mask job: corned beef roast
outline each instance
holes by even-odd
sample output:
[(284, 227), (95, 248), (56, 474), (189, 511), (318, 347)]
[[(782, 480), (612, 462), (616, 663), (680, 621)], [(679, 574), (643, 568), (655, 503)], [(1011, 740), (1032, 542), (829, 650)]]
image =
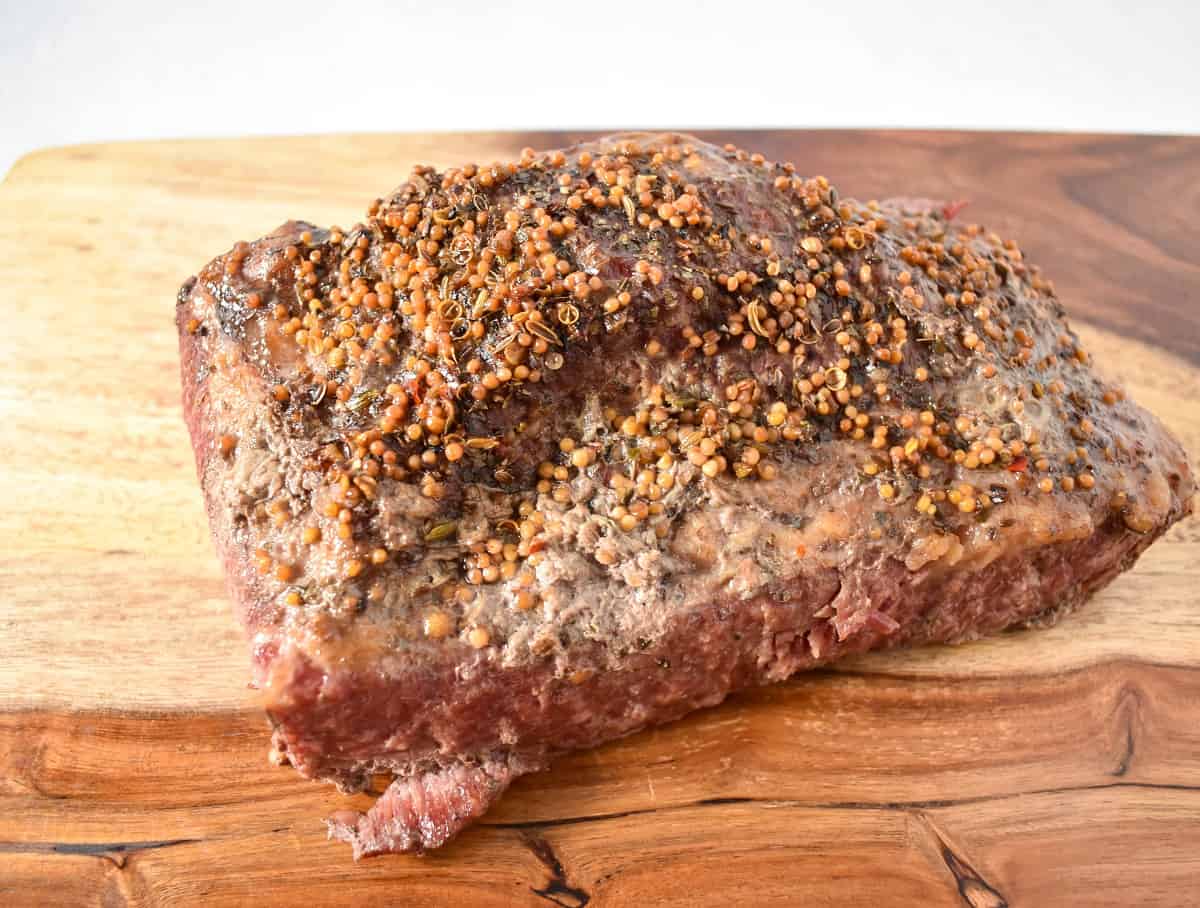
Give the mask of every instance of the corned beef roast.
[(1095, 374), (1049, 283), (1015, 246), (935, 203), (907, 200), (863, 204), (843, 197), (823, 178), (678, 134), (624, 134), (503, 164), (421, 168), (350, 230), (290, 222), (256, 243), (239, 243), (183, 286), (178, 301), (184, 404), (213, 533), (240, 616), (252, 638), (254, 675), (274, 729), (275, 755), (305, 775), (355, 791), (381, 771), (395, 780), (367, 815), (344, 811), (328, 824), (359, 855), (437, 848), (489, 807), (513, 779), (567, 750), (592, 746), (721, 701), (728, 693), (874, 648), (959, 641), (1064, 615), (1117, 575), (1190, 508), (1194, 482), (1180, 446), (1153, 417)]

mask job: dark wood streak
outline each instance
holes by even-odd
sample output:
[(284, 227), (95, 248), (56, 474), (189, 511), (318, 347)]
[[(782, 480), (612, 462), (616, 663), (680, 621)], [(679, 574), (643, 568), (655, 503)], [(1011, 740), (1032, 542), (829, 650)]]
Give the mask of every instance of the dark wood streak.
[(1141, 694), (1136, 687), (1130, 686), (1120, 697), (1117, 704), (1117, 710), (1118, 714), (1125, 724), (1125, 736), (1124, 747), (1117, 764), (1111, 775), (1118, 778), (1124, 778), (1130, 771), (1136, 750), (1134, 729), (1140, 719), (1141, 707)]
[(1007, 908), (1008, 901), (968, 863), (958, 855), (939, 837), (942, 857), (954, 877), (963, 900), (971, 908)]
[(814, 802), (769, 796), (738, 798), (705, 799), (658, 808), (648, 808), (609, 813), (517, 822), (496, 822), (483, 818), (477, 825), (503, 829), (534, 830), (603, 822), (668, 812), (734, 805), (754, 805), (766, 808), (784, 807), (797, 810), (895, 811), (900, 812), (923, 811), (975, 805), (1016, 798), (1049, 795), (1067, 795), (1082, 792), (1094, 792), (1127, 788), (1160, 791), (1200, 792), (1200, 785), (1114, 782), (1091, 785), (1040, 788), (1000, 795), (969, 798), (882, 802), (844, 801)]
[(522, 840), (529, 849), (545, 866), (550, 874), (550, 878), (542, 888), (530, 887), (531, 891), (543, 899), (563, 908), (582, 908), (590, 903), (591, 897), (585, 890), (570, 884), (563, 866), (550, 843), (534, 833), (526, 832), (521, 835)]
[(203, 840), (192, 838), (156, 841), (121, 842), (0, 842), (0, 853), (38, 853), (72, 855), (102, 856), (117, 854), (130, 854), (155, 849), (195, 844)]
[(1133, 757), (1135, 748), (1132, 728), (1132, 724), (1127, 730), (1126, 745), (1125, 752), (1123, 753), (1117, 766), (1111, 774), (1115, 777), (1122, 777), (1127, 774)]

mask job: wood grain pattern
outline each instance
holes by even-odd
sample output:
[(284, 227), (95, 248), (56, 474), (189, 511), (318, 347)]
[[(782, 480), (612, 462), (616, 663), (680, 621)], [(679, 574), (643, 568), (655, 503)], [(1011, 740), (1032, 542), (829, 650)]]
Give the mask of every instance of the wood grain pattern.
[[(21, 160), (0, 187), (0, 272), (6, 276), (0, 395), (0, 636), (0, 905), (332, 904), (393, 905), (917, 904), (950, 906), (1183, 904), (1194, 898), (1200, 865), (1200, 520), (1181, 524), (1087, 609), (1050, 631), (1015, 633), (974, 645), (875, 655), (752, 693), (684, 721), (559, 761), (550, 772), (521, 779), (481, 823), (444, 851), (426, 858), (386, 857), (354, 866), (345, 847), (325, 842), (319, 818), (337, 807), (363, 803), (266, 763), (267, 729), (245, 686), (247, 655), (223, 594), (179, 409), (173, 298), (179, 282), (214, 254), (294, 216), (347, 226), (416, 161), (491, 160), (577, 138), (556, 134), (331, 137), (125, 144), (48, 150)], [(1098, 363), (1173, 428), (1200, 462), (1200, 139), (995, 134), (766, 132), (716, 135), (835, 179), (844, 192), (864, 197), (900, 194), (972, 199), (971, 217), (1021, 241), (1029, 256), (1046, 267)]]

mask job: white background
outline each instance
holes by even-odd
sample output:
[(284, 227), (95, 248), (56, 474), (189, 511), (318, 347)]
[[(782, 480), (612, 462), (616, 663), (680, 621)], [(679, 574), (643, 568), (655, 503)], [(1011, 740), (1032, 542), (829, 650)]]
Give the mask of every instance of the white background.
[(98, 4), (0, 0), (0, 174), (21, 154), (41, 146), (116, 139), (318, 132), (551, 128), (774, 126), (896, 126), (1172, 132), (1200, 133), (1200, 3), (1183, 0), (1165, 3), (959, 0), (932, 2), (829, 0), (821, 3), (591, 0), (587, 2), (394, 2), (294, 0), (285, 5), (219, 1), (194, 6), (169, 0)]

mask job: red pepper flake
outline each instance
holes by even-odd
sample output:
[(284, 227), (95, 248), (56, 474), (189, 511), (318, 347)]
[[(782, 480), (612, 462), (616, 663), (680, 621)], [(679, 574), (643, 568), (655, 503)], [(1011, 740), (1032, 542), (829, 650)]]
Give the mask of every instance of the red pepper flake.
[(1027, 469), (1028, 463), (1027, 458), (1023, 456), (1020, 456), (1011, 463), (1008, 468), (1009, 472), (1019, 473), (1023, 472)]
[(959, 200), (946, 203), (942, 208), (942, 215), (946, 221), (950, 221), (963, 209), (970, 203), (966, 200)]

